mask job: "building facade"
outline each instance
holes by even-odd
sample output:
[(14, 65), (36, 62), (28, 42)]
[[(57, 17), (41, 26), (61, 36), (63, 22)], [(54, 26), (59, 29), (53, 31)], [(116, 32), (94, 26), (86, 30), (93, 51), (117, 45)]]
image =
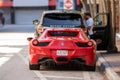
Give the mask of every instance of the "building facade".
[(0, 0), (0, 12), (1, 10), (4, 14), (5, 20), (5, 24), (32, 24), (32, 20), (39, 19), (41, 14), (44, 10), (48, 10), (48, 0), (44, 1), (46, 0), (39, 0), (41, 1), (37, 0)]
[(12, 19), (11, 14), (11, 8), (13, 5), (12, 0), (0, 0), (0, 12), (2, 12), (3, 13), (5, 18), (5, 22), (6, 24), (10, 24), (11, 22), (11, 17)]
[[(0, 11), (1, 9), (4, 13), (5, 20), (5, 24), (32, 24), (32, 21), (36, 19), (39, 19), (41, 15), (42, 12), (46, 10), (50, 10), (59, 9), (57, 5), (60, 4), (61, 7), (61, 2), (65, 1), (63, 0), (0, 0)], [(80, 10), (80, 0), (65, 0), (69, 2), (70, 1), (72, 1), (74, 5), (74, 9), (79, 10)]]
[(32, 24), (32, 21), (36, 19), (39, 19), (41, 14), (44, 10), (48, 10), (48, 0), (44, 1), (46, 0), (39, 0), (41, 1), (37, 0), (14, 0), (13, 3), (13, 10), (14, 12), (13, 17), (14, 15), (13, 23), (18, 24)]

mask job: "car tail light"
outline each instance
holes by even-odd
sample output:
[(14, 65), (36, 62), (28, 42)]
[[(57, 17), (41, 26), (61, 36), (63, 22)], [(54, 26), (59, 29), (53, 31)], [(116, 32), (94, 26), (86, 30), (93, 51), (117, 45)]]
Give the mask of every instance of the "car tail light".
[(49, 45), (50, 42), (40, 42), (39, 41), (38, 46), (45, 46)]
[(85, 43), (75, 42), (75, 44), (79, 47), (89, 47), (87, 43)]
[(34, 39), (32, 43), (34, 46), (37, 46), (39, 43), (37, 39)]
[(34, 46), (45, 46), (49, 45), (50, 42), (38, 42), (37, 38), (36, 40), (35, 38), (32, 43)]
[(92, 46), (93, 44), (93, 42), (89, 41), (88, 44), (88, 46)]
[(94, 44), (93, 43), (92, 41), (87, 42), (89, 43), (85, 43), (75, 42), (75, 44), (79, 47), (90, 47)]

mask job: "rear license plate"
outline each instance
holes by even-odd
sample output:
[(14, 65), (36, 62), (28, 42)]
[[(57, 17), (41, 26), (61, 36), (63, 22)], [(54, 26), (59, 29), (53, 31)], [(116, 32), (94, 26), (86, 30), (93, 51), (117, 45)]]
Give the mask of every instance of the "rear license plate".
[(55, 55), (60, 56), (68, 56), (68, 50), (57, 50), (57, 54)]

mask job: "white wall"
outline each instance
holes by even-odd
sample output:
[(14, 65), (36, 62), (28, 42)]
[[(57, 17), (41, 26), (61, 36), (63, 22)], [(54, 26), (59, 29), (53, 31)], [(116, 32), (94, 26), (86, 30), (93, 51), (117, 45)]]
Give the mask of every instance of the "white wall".
[[(32, 21), (37, 19), (38, 20), (39, 20), (41, 15), (44, 10), (32, 9), (25, 9), (19, 10), (21, 9), (17, 9), (15, 12), (15, 23), (18, 24), (32, 24)], [(28, 14), (29, 14), (29, 15), (28, 16)]]
[(13, 6), (16, 7), (33, 7), (44, 6), (48, 6), (48, 0), (13, 0)]

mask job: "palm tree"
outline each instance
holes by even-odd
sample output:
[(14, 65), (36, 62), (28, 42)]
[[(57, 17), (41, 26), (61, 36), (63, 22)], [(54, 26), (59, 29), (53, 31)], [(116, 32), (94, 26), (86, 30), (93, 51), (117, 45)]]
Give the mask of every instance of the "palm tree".
[(93, 18), (94, 16), (94, 9), (92, 3), (92, 1), (90, 0), (89, 1), (90, 12), (92, 16)]
[(87, 12), (87, 7), (86, 9), (87, 4), (87, 0), (80, 0), (80, 2), (81, 2), (83, 6), (84, 12)]
[[(119, 16), (119, 34), (120, 32), (120, 15)], [(120, 0), (119, 2), (119, 9), (120, 9)], [(120, 14), (120, 10), (119, 10), (119, 14)]]
[(96, 16), (97, 12), (97, 4), (96, 0), (93, 0), (93, 4), (94, 14), (94, 18)]

